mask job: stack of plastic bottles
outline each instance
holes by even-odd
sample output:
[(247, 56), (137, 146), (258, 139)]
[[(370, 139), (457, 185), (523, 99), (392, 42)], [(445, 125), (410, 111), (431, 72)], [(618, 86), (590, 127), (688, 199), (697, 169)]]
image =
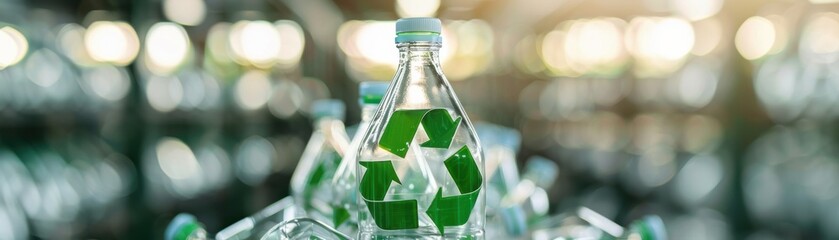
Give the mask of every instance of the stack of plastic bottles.
[[(440, 21), (432, 18), (414, 18), (397, 21), (397, 45), (400, 50), (400, 66), (392, 84), (368, 82), (360, 85), (359, 101), (362, 106), (361, 120), (350, 142), (343, 122), (345, 108), (342, 102), (334, 100), (317, 101), (313, 106), (315, 129), (292, 177), (291, 185), (292, 195), (222, 230), (215, 235), (216, 239), (525, 239), (627, 239), (658, 240), (667, 239), (661, 218), (649, 215), (624, 228), (585, 206), (571, 212), (549, 215), (548, 191), (557, 180), (559, 168), (554, 161), (538, 156), (527, 159), (523, 173), (519, 172), (516, 158), (522, 138), (517, 130), (484, 123), (472, 125), (439, 68)], [(209, 236), (196, 219), (188, 215), (180, 215), (173, 220), (166, 232), (166, 239), (205, 239)]]

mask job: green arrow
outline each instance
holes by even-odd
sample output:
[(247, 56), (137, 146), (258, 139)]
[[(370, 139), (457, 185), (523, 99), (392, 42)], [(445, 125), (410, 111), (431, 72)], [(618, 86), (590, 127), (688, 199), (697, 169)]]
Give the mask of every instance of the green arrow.
[(379, 142), (379, 146), (388, 151), (400, 157), (404, 158), (421, 122), (422, 124), (430, 140), (422, 143), (422, 147), (442, 148), (448, 148), (457, 129), (457, 127), (461, 121), (461, 116), (453, 120), (446, 109), (414, 109), (410, 110), (397, 110), (391, 115), (390, 119), (385, 127), (383, 134)]
[(426, 213), (441, 233), (444, 234), (444, 226), (457, 226), (465, 224), (468, 221), (478, 197), (479, 191), (475, 191), (467, 194), (445, 197), (442, 196), (442, 188), (440, 188), (437, 193), (433, 201), (426, 212)]
[(379, 227), (386, 230), (413, 229), (418, 227), (418, 207), (417, 200), (413, 199), (409, 200), (387, 201), (371, 201), (365, 200), (368, 208), (374, 220)]
[(364, 174), (361, 181), (359, 190), (375, 222), (380, 228), (388, 230), (418, 228), (418, 215), (417, 200), (382, 201), (385, 197), (391, 183), (394, 182), (401, 184), (391, 161), (361, 161), (358, 163), (367, 169)]
[(452, 141), (454, 135), (461, 120), (461, 117), (453, 119), (445, 109), (433, 109), (426, 113), (422, 120), (423, 127), (428, 135), (429, 140), (421, 144), (422, 147), (441, 148), (448, 148)]
[(362, 196), (366, 199), (383, 201), (391, 182), (395, 182), (401, 184), (391, 161), (361, 161), (358, 163), (367, 169), (361, 180), (359, 192), (360, 191)]
[(444, 161), (444, 163), (450, 175), (457, 186), (458, 190), (462, 193), (472, 192), (478, 190), (482, 184), (482, 177), (479, 168), (467, 146), (464, 146)]
[(479, 195), (483, 180), (479, 169), (467, 146), (464, 146), (444, 162), (448, 171), (456, 185), (461, 195), (442, 197), (442, 188), (438, 189), (437, 194), (426, 212), (426, 213), (441, 233), (444, 234), (444, 226), (457, 226), (465, 224), (468, 221)]
[(345, 208), (340, 206), (335, 206), (333, 212), (333, 223), (335, 228), (341, 227), (340, 226), (340, 225), (347, 221), (350, 217), (350, 215), (349, 211)]
[(411, 142), (417, 130), (423, 115), (428, 111), (425, 109), (421, 109), (417, 110), (398, 110), (393, 113), (385, 128), (385, 129), (379, 143), (379, 146), (388, 151), (400, 157), (404, 158), (408, 151)]

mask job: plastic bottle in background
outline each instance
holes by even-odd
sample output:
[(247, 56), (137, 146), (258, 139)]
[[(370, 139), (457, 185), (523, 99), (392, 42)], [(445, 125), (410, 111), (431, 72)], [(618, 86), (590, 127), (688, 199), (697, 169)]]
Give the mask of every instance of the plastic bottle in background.
[(165, 231), (164, 240), (204, 240), (209, 239), (206, 231), (203, 227), (201, 223), (197, 221), (195, 217), (190, 214), (183, 213), (179, 214), (170, 222)]
[(513, 190), (520, 180), (516, 157), (521, 141), (521, 136), (517, 130), (497, 125), (485, 123), (476, 123), (475, 128), (480, 138), (486, 159), (486, 169), (488, 181), (486, 190), (487, 212), (487, 223), (486, 233), (488, 239), (508, 239), (524, 235), (527, 228), (527, 223), (520, 206), (508, 206), (500, 209), (500, 203), (503, 197)]
[(532, 226), (531, 234), (526, 238), (536, 240), (571, 239), (599, 239), (603, 240), (620, 239), (643, 240), (667, 240), (667, 234), (664, 223), (661, 218), (655, 215), (649, 215), (633, 222), (627, 228), (623, 227), (594, 211), (585, 207), (580, 207), (576, 212), (572, 212), (560, 214), (544, 219)]
[(499, 208), (499, 214), (503, 215), (508, 214), (514, 216), (501, 216), (508, 219), (524, 218), (528, 224), (535, 222), (547, 215), (549, 208), (549, 201), (547, 191), (555, 182), (559, 173), (559, 168), (556, 163), (551, 160), (538, 156), (533, 156), (527, 161), (522, 179), (501, 201)]
[(484, 163), (480, 144), (470, 121), (441, 70), (439, 52), (442, 43), (440, 19), (432, 18), (405, 18), (396, 22), (396, 42), (400, 58), (397, 72), (362, 142), (357, 167), (359, 190), (359, 239), (399, 238), (404, 239), (455, 238), (484, 239), (485, 205), (485, 188)]
[(309, 218), (295, 218), (275, 225), (259, 238), (261, 240), (290, 240), (288, 239), (301, 240), (326, 239), (333, 240), (351, 240), (352, 238), (331, 227), (326, 223)]
[(296, 205), (292, 197), (286, 197), (268, 206), (256, 213), (246, 218), (242, 219), (218, 232), (215, 237), (218, 240), (258, 239), (265, 235), (276, 225), (283, 222), (305, 217), (305, 214), (300, 206)]
[(368, 128), (370, 121), (375, 113), (388, 87), (388, 82), (362, 82), (359, 87), (359, 102), (361, 106), (361, 120), (354, 135), (347, 151), (339, 166), (335, 175), (332, 180), (332, 184), (334, 196), (333, 201), (333, 218), (331, 224), (340, 231), (351, 236), (357, 234), (357, 223), (358, 215), (356, 167), (358, 150), (362, 139)]
[(488, 217), (494, 215), (500, 203), (502, 197), (506, 195), (519, 183), (520, 179), (516, 158), (521, 144), (521, 135), (517, 130), (497, 125), (486, 123), (476, 123), (475, 128), (480, 138), (486, 160), (486, 174), (488, 179), (486, 195)]
[(326, 222), (331, 222), (332, 214), (331, 199), (333, 199), (331, 181), (341, 160), (349, 144), (343, 121), (345, 110), (344, 104), (337, 100), (320, 100), (313, 103), (313, 112), (315, 119), (315, 129), (292, 176), (291, 183), (291, 191), (297, 205), (301, 206), (311, 218)]

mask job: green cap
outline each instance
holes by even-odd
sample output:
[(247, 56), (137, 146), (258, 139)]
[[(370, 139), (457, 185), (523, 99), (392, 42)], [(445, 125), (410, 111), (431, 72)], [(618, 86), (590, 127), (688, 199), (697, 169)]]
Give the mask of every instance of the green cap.
[(360, 83), (359, 88), (359, 101), (361, 105), (368, 104), (379, 104), (383, 98), (388, 88), (389, 84), (388, 82), (370, 81)]
[(185, 240), (189, 238), (195, 231), (199, 231), (202, 228), (200, 224), (193, 215), (185, 213), (181, 213), (176, 216), (170, 223), (167, 227), (165, 234), (164, 239), (169, 240)]

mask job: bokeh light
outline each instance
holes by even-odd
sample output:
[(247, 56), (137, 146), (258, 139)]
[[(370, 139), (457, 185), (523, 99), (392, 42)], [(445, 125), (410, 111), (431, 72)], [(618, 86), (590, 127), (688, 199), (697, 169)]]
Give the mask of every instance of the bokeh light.
[(123, 99), (129, 92), (131, 88), (131, 81), (128, 72), (123, 68), (105, 65), (107, 66), (100, 66), (84, 71), (82, 75), (85, 81), (86, 85), (85, 89), (89, 89), (94, 95), (107, 101), (115, 102)]
[(635, 17), (629, 24), (627, 31), (627, 36), (625, 42), (627, 49), (633, 56), (637, 63), (635, 71), (637, 75), (645, 76), (652, 75), (658, 75), (670, 73), (678, 69), (693, 48), (695, 43), (695, 33), (692, 25), (684, 19), (668, 17), (664, 18), (644, 17)]
[(718, 13), (722, 8), (724, 1), (722, 0), (705, 0), (701, 1), (689, 0), (670, 0), (669, 2), (676, 12), (688, 19), (694, 21), (701, 20), (712, 16)]
[(270, 100), (272, 93), (272, 85), (268, 75), (264, 72), (255, 70), (246, 73), (236, 82), (235, 89), (235, 100), (239, 107), (246, 110), (255, 110), (263, 107)]
[(206, 8), (205, 0), (163, 0), (163, 11), (166, 18), (172, 21), (183, 25), (194, 26), (201, 24), (206, 16)]
[(404, 18), (407, 17), (433, 17), (437, 11), (440, 6), (441, 2), (440, 0), (397, 0), (395, 6), (396, 4), (396, 11), (399, 16)]
[(147, 80), (145, 90), (146, 100), (153, 109), (159, 112), (169, 112), (175, 109), (180, 104), (183, 99), (183, 86), (177, 78), (171, 77), (153, 76)]
[(772, 21), (766, 18), (758, 16), (754, 16), (749, 18), (742, 24), (737, 32), (735, 39), (735, 44), (737, 49), (743, 57), (749, 60), (755, 60), (769, 54), (775, 44), (776, 28)]
[(144, 49), (144, 64), (150, 71), (156, 74), (163, 75), (171, 73), (184, 64), (188, 58), (191, 51), (190, 41), (186, 32), (181, 26), (173, 23), (161, 22), (151, 26), (145, 38)]
[(799, 51), (802, 56), (802, 60), (818, 63), (832, 63), (839, 60), (839, 14), (829, 12), (815, 14), (809, 22), (804, 27), (799, 45)]
[(585, 73), (593, 71), (604, 72), (621, 65), (626, 58), (623, 46), (623, 38), (622, 29), (625, 24), (622, 20), (616, 19), (593, 19), (589, 20), (578, 20), (571, 23), (566, 34), (563, 52), (570, 67), (576, 72)]
[(297, 66), (305, 48), (306, 39), (305, 38), (305, 34), (301, 26), (296, 22), (289, 20), (282, 20), (274, 22), (274, 24), (280, 37), (281, 46), (278, 57), (278, 65), (286, 67), (292, 67)]
[(29, 43), (23, 34), (18, 30), (10, 26), (5, 26), (0, 29), (0, 70), (9, 66), (15, 65), (22, 60), (27, 53), (29, 48)]
[(242, 63), (251, 64), (257, 67), (266, 68), (273, 66), (278, 60), (281, 50), (282, 38), (274, 25), (266, 21), (239, 21), (233, 25), (229, 36), (229, 40), (232, 51), (237, 59)]
[(121, 66), (131, 63), (136, 57), (139, 51), (140, 46), (138, 37), (133, 27), (124, 22), (98, 21), (92, 23), (85, 32), (84, 43), (88, 53), (92, 59), (101, 62), (109, 63)]

